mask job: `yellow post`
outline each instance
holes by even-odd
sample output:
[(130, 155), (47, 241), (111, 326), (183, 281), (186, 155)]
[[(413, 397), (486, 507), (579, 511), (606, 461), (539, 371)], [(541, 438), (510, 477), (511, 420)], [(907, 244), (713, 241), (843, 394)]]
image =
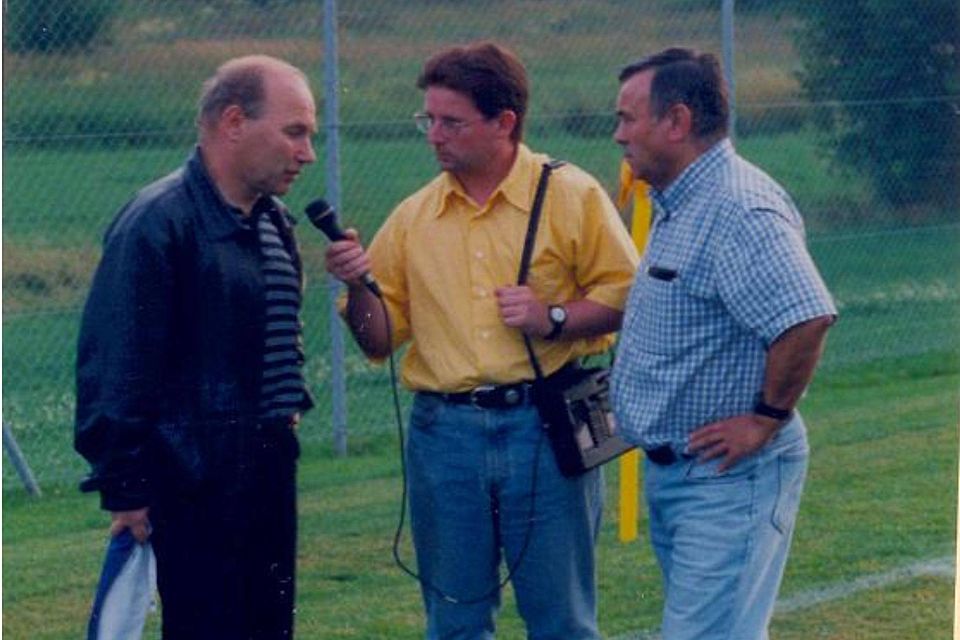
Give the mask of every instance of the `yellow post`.
[[(638, 535), (639, 505), (639, 465), (640, 455), (636, 449), (623, 455), (620, 460), (619, 505), (619, 526), (618, 537), (621, 542), (628, 542), (636, 539)], [(633, 202), (633, 212), (631, 222), (631, 234), (637, 248), (642, 253), (646, 246), (651, 224), (652, 208), (646, 184), (642, 181), (634, 178), (628, 164), (623, 161), (620, 173), (620, 187), (617, 200), (618, 207), (622, 210), (632, 198)]]
[(621, 542), (629, 542), (634, 540), (638, 537), (639, 503), (638, 491), (639, 483), (639, 451), (635, 449), (624, 454), (620, 459), (619, 506), (619, 518), (618, 537)]
[(632, 196), (633, 204), (633, 209), (631, 221), (631, 234), (637, 248), (641, 254), (645, 249), (652, 221), (652, 204), (649, 197), (647, 184), (642, 180), (634, 178), (628, 164), (624, 161), (621, 165), (620, 174), (620, 184), (617, 201), (618, 208), (623, 209), (628, 203)]

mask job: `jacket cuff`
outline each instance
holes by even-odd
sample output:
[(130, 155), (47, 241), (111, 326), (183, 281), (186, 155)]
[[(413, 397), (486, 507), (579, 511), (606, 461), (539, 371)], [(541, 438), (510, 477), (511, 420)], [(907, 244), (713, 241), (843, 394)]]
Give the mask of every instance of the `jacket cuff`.
[(130, 511), (148, 507), (150, 503), (149, 499), (145, 494), (140, 496), (115, 494), (101, 491), (101, 509), (112, 512), (121, 511)]
[(149, 487), (147, 480), (141, 477), (130, 479), (116, 479), (107, 480), (95, 477), (89, 477), (80, 483), (80, 490), (86, 492), (99, 491), (101, 495), (101, 508), (108, 511), (123, 511), (134, 510), (149, 506), (151, 501)]

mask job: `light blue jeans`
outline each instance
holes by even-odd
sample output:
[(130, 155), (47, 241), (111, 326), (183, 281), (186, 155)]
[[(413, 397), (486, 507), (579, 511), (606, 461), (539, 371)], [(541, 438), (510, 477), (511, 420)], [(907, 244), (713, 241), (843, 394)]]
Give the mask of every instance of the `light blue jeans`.
[[(501, 558), (514, 571), (512, 580), (519, 612), (526, 625), (528, 637), (537, 640), (591, 640), (600, 638), (596, 620), (596, 590), (594, 550), (602, 513), (602, 477), (597, 469), (574, 479), (561, 476), (535, 407), (530, 404), (506, 410), (488, 410), (448, 403), (436, 396), (417, 393), (411, 414), (407, 446), (411, 524), (427, 619), (426, 637), (432, 640), (484, 640), (495, 637), (495, 616), (501, 600), (496, 589)], [(475, 603), (450, 602), (439, 591), (457, 601), (482, 599)]]
[(804, 425), (797, 414), (763, 449), (722, 474), (716, 473), (719, 459), (703, 463), (687, 459), (665, 467), (645, 461), (645, 491), (649, 509), (651, 542), (663, 574), (665, 601), (661, 628), (663, 640), (764, 640), (784, 569), (806, 473), (809, 452)]

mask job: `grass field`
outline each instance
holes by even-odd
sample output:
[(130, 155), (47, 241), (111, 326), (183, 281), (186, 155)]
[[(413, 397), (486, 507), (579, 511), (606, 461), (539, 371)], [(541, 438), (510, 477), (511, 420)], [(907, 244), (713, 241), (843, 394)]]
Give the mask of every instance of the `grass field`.
[[(957, 401), (960, 379), (960, 226), (946, 225), (813, 235), (810, 246), (841, 308), (841, 321), (832, 331), (822, 368), (804, 403), (813, 452), (809, 480), (782, 595), (787, 601), (823, 588), (845, 593), (860, 579), (926, 561), (953, 557), (957, 469)], [(4, 257), (5, 298), (4, 337), (4, 414), (45, 481), (42, 500), (24, 498), (8, 463), (4, 465), (3, 567), (5, 575), (3, 632), (12, 638), (75, 638), (81, 633), (103, 544), (105, 519), (93, 497), (78, 495), (72, 486), (84, 471), (80, 459), (70, 451), (72, 366), (77, 304), (89, 274), (69, 256), (78, 249), (96, 256), (95, 239), (109, 215), (92, 199), (73, 208), (63, 220), (64, 234), (51, 234), (14, 215), (7, 222)], [(398, 511), (399, 471), (385, 369), (366, 366), (351, 345), (348, 350), (350, 458), (338, 460), (330, 452), (327, 310), (320, 272), (320, 239), (303, 233), (313, 285), (307, 299), (309, 375), (320, 405), (303, 424), (299, 636), (311, 638), (417, 638), (422, 619), (416, 585), (393, 567), (388, 550)], [(952, 582), (941, 575), (922, 575), (776, 616), (774, 638), (926, 639), (950, 636)], [(613, 638), (656, 627), (661, 599), (657, 569), (644, 537), (627, 545), (615, 541), (617, 467), (608, 468), (608, 510), (600, 551), (602, 630)], [(104, 190), (120, 201), (145, 178), (178, 163), (182, 151), (153, 150), (125, 155), (74, 152), (69, 161), (103, 173)], [(37, 197), (54, 189), (40, 178), (55, 155), (43, 151), (12, 169), (21, 180), (37, 179)], [(353, 152), (353, 158), (380, 159), (409, 147), (396, 141)], [(502, 620), (503, 638), (518, 638), (522, 631), (508, 594)], [(587, 163), (606, 162), (606, 155), (591, 156), (577, 139), (553, 141)], [(44, 258), (19, 272), (8, 268), (12, 245), (36, 261), (38, 244)], [(430, 168), (406, 165), (397, 174), (398, 192)], [(747, 140), (767, 150), (794, 149), (790, 138), (779, 143)], [(109, 160), (127, 169), (115, 174), (98, 164)], [(758, 160), (763, 164), (783, 162), (773, 153)], [(374, 229), (378, 219), (372, 213), (365, 223)], [(48, 460), (31, 453), (54, 451)]]
[[(792, 554), (781, 595), (785, 600), (815, 589), (847, 585), (860, 577), (891, 570), (917, 561), (952, 557), (957, 499), (957, 394), (960, 372), (953, 356), (947, 355), (848, 367), (822, 372), (801, 406), (809, 426), (813, 455)], [(301, 470), (301, 528), (298, 636), (308, 638), (404, 639), (420, 637), (421, 619), (416, 585), (392, 565), (389, 548), (397, 518), (400, 481), (395, 439), (388, 433), (370, 440), (364, 453), (338, 460), (317, 444), (305, 446)], [(7, 638), (54, 639), (79, 637), (89, 605), (103, 543), (106, 520), (91, 496), (80, 496), (70, 487), (53, 487), (40, 501), (5, 491), (3, 533), (4, 608), (3, 633)], [(941, 576), (923, 576), (776, 616), (773, 638), (800, 638), (929, 640), (949, 637), (952, 606), (952, 581)], [(608, 506), (599, 552), (602, 630), (611, 636), (656, 628), (661, 597), (657, 571), (645, 537), (626, 545), (615, 541), (617, 465), (607, 468)], [(520, 638), (521, 628), (508, 595), (501, 624), (504, 638)]]
[[(787, 599), (818, 589), (855, 584), (857, 579), (927, 560), (952, 557), (954, 539), (957, 468), (957, 403), (960, 369), (960, 225), (950, 223), (921, 227), (893, 226), (876, 214), (868, 228), (856, 225), (856, 209), (871, 201), (868, 188), (831, 173), (816, 153), (811, 135), (750, 136), (740, 142), (741, 150), (787, 184), (810, 219), (812, 251), (838, 302), (842, 319), (832, 331), (821, 373), (804, 403), (814, 449), (810, 477), (782, 596)], [(98, 252), (98, 238), (113, 212), (139, 185), (179, 164), (185, 148), (139, 150), (24, 150), (5, 153), (3, 376), (4, 420), (11, 424), (46, 490), (40, 501), (24, 498), (10, 464), (4, 464), (3, 573), (3, 632), (10, 638), (76, 638), (81, 632), (103, 543), (105, 518), (92, 497), (77, 495), (73, 487), (85, 468), (71, 448), (72, 366), (78, 307)], [(416, 585), (391, 565), (389, 545), (398, 510), (399, 478), (385, 370), (365, 364), (351, 343), (348, 349), (350, 459), (337, 459), (330, 454), (329, 319), (321, 268), (322, 238), (301, 228), (310, 286), (305, 313), (310, 380), (320, 405), (303, 423), (304, 454), (301, 481), (300, 637), (312, 638), (417, 638), (422, 620)], [(776, 616), (774, 638), (926, 639), (948, 637), (951, 607), (950, 579), (924, 575)], [(345, 145), (344, 163), (346, 218), (369, 238), (393, 203), (433, 173), (432, 162), (421, 141), (394, 140)], [(657, 570), (644, 538), (626, 545), (615, 542), (615, 465), (608, 472), (608, 510), (601, 548), (601, 628), (611, 637), (656, 627), (661, 599)], [(533, 145), (591, 169), (610, 186), (616, 166), (616, 151), (608, 141), (555, 135)], [(318, 167), (288, 199), (295, 212), (318, 191)], [(521, 628), (508, 595), (502, 623), (504, 638), (520, 637)], [(77, 193), (69, 207), (58, 208), (62, 193)], [(83, 168), (52, 175), (50, 166)], [(36, 210), (52, 212), (38, 223)]]

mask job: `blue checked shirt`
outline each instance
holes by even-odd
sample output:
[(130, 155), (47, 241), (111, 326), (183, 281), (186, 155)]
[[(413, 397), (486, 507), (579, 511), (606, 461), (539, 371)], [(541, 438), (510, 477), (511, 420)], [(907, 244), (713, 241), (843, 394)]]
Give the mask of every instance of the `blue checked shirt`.
[(647, 449), (665, 444), (684, 447), (692, 430), (708, 423), (750, 412), (762, 387), (767, 347), (789, 328), (816, 317), (836, 314), (835, 306), (805, 246), (803, 222), (789, 195), (766, 174), (737, 155), (727, 138), (702, 155), (662, 192), (652, 190), (654, 220), (649, 242), (628, 299), (612, 380), (613, 404), (624, 437)]

